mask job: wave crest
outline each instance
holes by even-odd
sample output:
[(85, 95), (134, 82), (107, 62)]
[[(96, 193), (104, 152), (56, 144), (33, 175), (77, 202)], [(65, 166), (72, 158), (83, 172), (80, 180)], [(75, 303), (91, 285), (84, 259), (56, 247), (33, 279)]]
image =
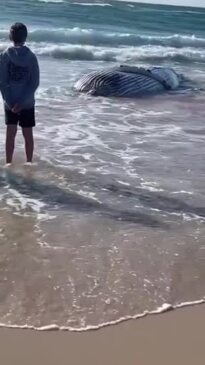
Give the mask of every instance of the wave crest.
[[(39, 56), (51, 57), (57, 59), (88, 61), (124, 62), (131, 63), (143, 62), (152, 63), (174, 62), (179, 63), (205, 63), (205, 50), (194, 50), (191, 48), (177, 49), (169, 47), (164, 47), (160, 46), (156, 47), (147, 47), (143, 46), (139, 47), (130, 47), (116, 48), (106, 47), (84, 46), (49, 44), (42, 42), (41, 44), (35, 43), (30, 43), (29, 45), (34, 52)], [(0, 43), (0, 51), (4, 50), (7, 46), (6, 42)]]
[[(191, 48), (205, 48), (205, 38), (198, 38), (194, 35), (186, 36), (179, 35), (177, 34), (169, 36), (146, 36), (127, 33), (114, 33), (99, 31), (91, 29), (82, 29), (77, 27), (69, 29), (62, 28), (56, 29), (34, 29), (29, 32), (29, 40), (33, 42), (62, 43), (69, 44), (83, 45), (106, 46), (114, 47), (121, 46), (158, 46), (178, 48), (190, 47)], [(3, 29), (0, 32), (0, 39), (5, 41), (8, 37), (8, 31)]]
[(190, 47), (182, 50), (177, 50), (173, 48), (155, 47), (148, 48), (146, 47), (127, 47), (122, 49), (120, 48), (108, 48), (88, 46), (79, 46), (65, 45), (61, 46), (57, 45), (53, 45), (47, 46), (45, 45), (39, 48), (37, 47), (35, 51), (38, 55), (48, 56), (60, 59), (94, 61), (121, 62), (141, 62), (145, 61), (147, 62), (158, 63), (168, 61), (183, 63), (191, 63), (195, 62), (204, 63), (205, 61), (205, 50), (201, 51), (193, 51)]

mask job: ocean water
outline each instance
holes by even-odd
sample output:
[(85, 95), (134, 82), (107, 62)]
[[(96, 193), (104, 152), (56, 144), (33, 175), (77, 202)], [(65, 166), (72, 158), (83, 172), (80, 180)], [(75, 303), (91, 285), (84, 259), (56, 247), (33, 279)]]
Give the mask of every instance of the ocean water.
[[(73, 330), (84, 330), (118, 322), (124, 319), (135, 318), (144, 314), (205, 300), (205, 169), (204, 165), (205, 145), (205, 48), (204, 9), (194, 8), (148, 5), (117, 1), (96, 1), (89, 2), (61, 0), (0, 0), (0, 51), (8, 45), (8, 28), (14, 21), (23, 21), (29, 26), (29, 45), (38, 55), (41, 71), (41, 85), (37, 93), (37, 116), (35, 160), (34, 167), (24, 166), (23, 139), (18, 133), (14, 165), (9, 169), (4, 168), (4, 140), (5, 136), (3, 106), (0, 107), (0, 154), (0, 322), (2, 326), (32, 327), (40, 329), (55, 327)], [(95, 98), (75, 93), (72, 88), (75, 81), (86, 72), (122, 63), (145, 66), (164, 65), (173, 67), (186, 77), (186, 87), (177, 91), (151, 97), (135, 99)]]

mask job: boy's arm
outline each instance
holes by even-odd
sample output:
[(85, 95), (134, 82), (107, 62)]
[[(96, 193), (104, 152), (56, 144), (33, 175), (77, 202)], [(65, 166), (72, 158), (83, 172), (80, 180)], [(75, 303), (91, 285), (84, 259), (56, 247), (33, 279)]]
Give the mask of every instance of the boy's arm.
[(5, 58), (3, 53), (0, 53), (0, 91), (4, 100), (4, 102), (7, 107), (7, 108), (11, 109), (10, 102), (8, 101), (9, 100), (5, 101), (5, 95), (9, 96), (8, 95), (7, 85), (5, 83), (5, 67), (6, 63)]
[(30, 66), (31, 74), (31, 78), (29, 83), (23, 91), (18, 100), (17, 105), (14, 106), (14, 112), (17, 108), (19, 112), (19, 110), (22, 109), (24, 103), (26, 103), (27, 99), (28, 99), (33, 96), (39, 85), (40, 81), (40, 72), (37, 57), (34, 55), (32, 59), (32, 62)]
[(2, 68), (2, 54), (0, 54), (0, 92), (2, 89), (2, 71), (3, 73)]

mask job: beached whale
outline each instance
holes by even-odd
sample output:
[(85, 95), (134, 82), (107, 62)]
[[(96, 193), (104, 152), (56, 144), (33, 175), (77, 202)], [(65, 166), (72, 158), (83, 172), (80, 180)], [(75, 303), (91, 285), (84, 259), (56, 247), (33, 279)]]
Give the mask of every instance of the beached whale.
[(99, 71), (92, 72), (81, 77), (74, 85), (74, 89), (80, 92), (86, 92), (95, 96), (106, 96), (129, 97), (133, 97), (142, 96), (142, 95), (159, 93), (168, 90), (174, 90), (179, 87), (181, 80), (181, 76), (176, 73), (172, 68), (162, 67), (153, 67), (148, 69), (123, 65), (122, 66)]

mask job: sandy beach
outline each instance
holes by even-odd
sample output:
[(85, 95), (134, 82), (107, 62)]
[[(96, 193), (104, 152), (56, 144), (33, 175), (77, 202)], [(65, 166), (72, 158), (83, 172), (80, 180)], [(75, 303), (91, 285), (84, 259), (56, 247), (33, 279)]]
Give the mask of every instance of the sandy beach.
[(204, 338), (205, 340), (205, 305), (201, 305), (180, 309), (159, 315), (155, 315), (133, 321), (128, 321), (116, 326), (112, 326), (96, 331), (92, 331), (81, 333), (59, 332), (41, 332), (25, 330), (0, 329), (1, 356), (1, 365), (33, 365), (36, 364), (43, 365), (82, 365), (102, 365), (106, 364), (111, 365), (131, 365), (135, 364), (142, 365), (175, 365), (198, 365), (204, 363), (205, 353)]

